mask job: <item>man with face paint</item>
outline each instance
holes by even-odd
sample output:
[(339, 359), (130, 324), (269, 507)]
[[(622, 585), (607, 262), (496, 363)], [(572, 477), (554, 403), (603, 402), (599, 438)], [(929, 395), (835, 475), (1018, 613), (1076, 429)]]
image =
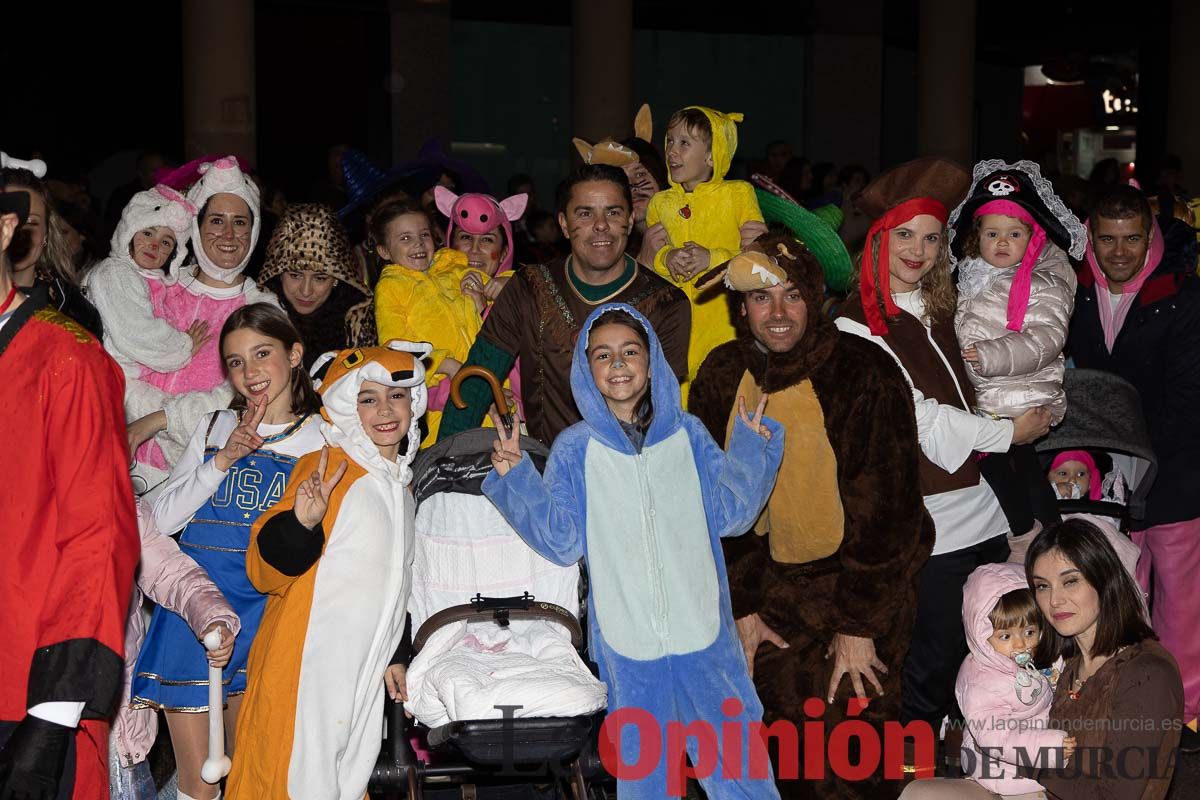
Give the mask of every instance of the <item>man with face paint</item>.
[[(690, 306), (684, 293), (639, 264), (624, 252), (633, 222), (631, 193), (627, 177), (620, 168), (604, 164), (583, 165), (559, 188), (559, 226), (570, 241), (571, 254), (545, 264), (524, 267), (514, 275), (496, 300), (464, 364), (484, 366), (497, 375), (507, 374), (519, 356), (524, 409), (529, 434), (548, 444), (563, 430), (581, 419), (570, 389), (570, 365), (575, 340), (583, 323), (597, 305), (618, 301), (634, 306), (649, 319), (659, 337), (668, 361), (678, 377), (685, 377), (691, 319)], [(465, 381), (461, 390), (468, 407), (460, 410), (448, 405), (439, 430), (439, 439), (480, 424), (491, 400), (491, 389), (485, 381)]]
[[(1184, 723), (1200, 717), (1200, 630), (1195, 623), (1191, 600), (1200, 568), (1200, 494), (1194, 490), (1200, 480), (1200, 282), (1195, 275), (1195, 238), (1191, 229), (1173, 218), (1155, 217), (1144, 194), (1132, 186), (1116, 186), (1097, 199), (1088, 221), (1089, 237), (1085, 260), (1078, 268), (1076, 303), (1066, 348), (1078, 367), (1103, 370), (1122, 376), (1137, 388), (1158, 464), (1157, 476), (1146, 499), (1144, 518), (1132, 520), (1132, 540), (1142, 548), (1137, 577), (1144, 591), (1152, 589), (1152, 622), (1155, 631), (1179, 664), (1184, 684)], [(1200, 736), (1185, 726), (1180, 747), (1189, 752), (1200, 751)]]
[(123, 382), (121, 371), (90, 333), (49, 306), (44, 290), (25, 295), (16, 288), (7, 252), (15, 230), (29, 212), (29, 192), (0, 192), (0, 409), (0, 440), (5, 448), (0, 474), (5, 490), (0, 505), (0, 579), (5, 605), (0, 628), (0, 798), (95, 798), (109, 796), (106, 772), (108, 723), (121, 695), (125, 622), (140, 545), (128, 473), (121, 405)]
[[(901, 666), (915, 619), (917, 575), (933, 547), (934, 526), (920, 499), (917, 434), (909, 390), (895, 362), (876, 346), (840, 331), (821, 310), (825, 280), (819, 262), (806, 246), (791, 234), (769, 232), (727, 264), (697, 281), (704, 288), (725, 272), (725, 285), (731, 289), (738, 338), (715, 349), (703, 363), (689, 393), (688, 410), (700, 418), (718, 442), (726, 442), (737, 414), (737, 396), (744, 396), (748, 406), (769, 393), (768, 411), (786, 430), (783, 461), (773, 494), (751, 534), (724, 540), (733, 614), (768, 724), (785, 719), (798, 725), (816, 716), (805, 702), (813, 697), (825, 703), (821, 716), (827, 730), (845, 719), (852, 696), (870, 696), (870, 703), (859, 717), (877, 728), (899, 716)], [(781, 797), (881, 797), (882, 769), (866, 781), (844, 782), (827, 769), (825, 777), (777, 781)]]

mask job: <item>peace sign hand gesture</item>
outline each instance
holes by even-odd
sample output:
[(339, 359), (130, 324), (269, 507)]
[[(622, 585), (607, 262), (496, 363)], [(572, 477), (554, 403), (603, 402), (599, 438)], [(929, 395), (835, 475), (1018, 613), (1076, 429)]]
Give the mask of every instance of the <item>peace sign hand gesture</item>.
[(502, 478), (523, 459), (523, 454), (520, 448), (520, 426), (514, 415), (511, 431), (507, 431), (503, 421), (493, 407), (490, 416), (497, 431), (498, 439), (493, 444), (494, 451), (491, 458), (494, 469)]
[(744, 395), (739, 397), (739, 416), (744, 423), (754, 432), (758, 434), (768, 441), (771, 439), (771, 432), (762, 422), (763, 415), (767, 404), (768, 398), (768, 394), (763, 394), (757, 406), (756, 411), (752, 418), (748, 414)]
[(297, 491), (293, 510), (298, 520), (305, 528), (312, 530), (324, 518), (332, 491), (342, 478), (347, 470), (348, 462), (344, 460), (327, 480), (322, 477), (327, 470), (329, 449), (323, 446), (317, 470), (301, 483)]
[(262, 446), (264, 439), (256, 432), (264, 417), (267, 403), (264, 397), (263, 400), (247, 409), (243, 414), (239, 425), (231, 434), (224, 446), (214, 457), (215, 464), (222, 472), (228, 471), (233, 464)]

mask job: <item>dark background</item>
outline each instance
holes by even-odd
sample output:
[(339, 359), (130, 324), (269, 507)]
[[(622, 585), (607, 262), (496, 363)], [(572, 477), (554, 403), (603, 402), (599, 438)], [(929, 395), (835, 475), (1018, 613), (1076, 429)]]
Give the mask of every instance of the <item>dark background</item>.
[[(133, 152), (153, 148), (180, 160), (183, 136), (181, 16), (177, 1), (152, 3), (9, 5), (0, 14), (0, 69), (6, 89), (0, 103), (0, 148), (17, 156), (41, 153), (57, 174), (90, 172), (101, 184), (126, 171)], [(334, 143), (354, 144), (385, 165), (393, 161), (389, 91), (391, 46), (389, 3), (384, 0), (256, 0), (257, 165), (265, 179), (299, 199), (325, 172), (325, 150)], [(1095, 74), (1097, 59), (1127, 63), (1139, 74), (1136, 129), (1139, 169), (1157, 164), (1166, 151), (1167, 2), (980, 1), (977, 5), (975, 128), (977, 156), (1028, 157), (1020, 110), (1021, 72), (1025, 65), (1056, 63)], [(517, 169), (548, 175), (568, 166), (570, 129), (567, 77), (543, 65), (569, 65), (569, 52), (523, 46), (523, 42), (562, 42), (571, 21), (570, 1), (509, 3), (452, 0), (452, 60), (438, 69), (451, 102), (451, 141), (478, 141), (481, 127), (509, 150), (480, 167), (494, 184)], [(771, 138), (791, 140), (796, 154), (822, 161), (822, 152), (804, 152), (805, 130), (823, 121), (804, 118), (804, 77), (824, 74), (804, 59), (808, 37), (838, 30), (845, 20), (829, 23), (814, 0), (786, 3), (745, 0), (736, 4), (634, 2), (635, 42), (666, 42), (686, 55), (661, 61), (679, 72), (635, 76), (635, 101), (655, 100), (657, 137), (676, 96), (694, 73), (725, 69), (725, 65), (688, 61), (688, 43), (716, 37), (745, 48), (768, 41), (761, 59), (738, 59), (737, 83), (748, 117), (741, 129), (743, 156), (756, 157)], [(880, 148), (859, 158), (874, 169), (914, 156), (916, 147), (915, 106), (905, 94), (913, 79), (920, 28), (917, 0), (887, 0), (883, 10), (884, 98), (878, 113)], [(524, 152), (528, 139), (550, 136), (563, 150)], [(517, 62), (530, 67), (501, 84), (489, 72)], [(695, 85), (696, 103), (706, 101), (712, 85)], [(488, 31), (504, 32), (502, 44), (484, 35)], [(220, 30), (212, 31), (213, 46), (220, 48)], [(458, 40), (474, 43), (456, 50)]]

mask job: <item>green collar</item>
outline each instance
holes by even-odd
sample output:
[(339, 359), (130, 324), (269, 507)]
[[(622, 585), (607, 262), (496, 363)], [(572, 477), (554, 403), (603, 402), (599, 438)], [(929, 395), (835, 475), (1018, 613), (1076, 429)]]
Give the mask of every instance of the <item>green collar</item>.
[(613, 281), (602, 285), (591, 285), (580, 280), (573, 270), (573, 256), (568, 256), (565, 263), (566, 274), (570, 285), (581, 299), (591, 305), (596, 305), (611, 299), (622, 292), (632, 282), (636, 275), (637, 267), (636, 261), (626, 253), (625, 258), (626, 267), (622, 275)]

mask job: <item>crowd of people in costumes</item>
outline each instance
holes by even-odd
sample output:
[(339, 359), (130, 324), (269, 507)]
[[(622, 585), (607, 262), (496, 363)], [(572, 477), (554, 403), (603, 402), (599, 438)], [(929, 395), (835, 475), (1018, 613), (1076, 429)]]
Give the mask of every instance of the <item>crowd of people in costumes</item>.
[[(608, 691), (608, 710), (646, 709), (657, 723), (737, 728), (741, 765), (765, 747), (769, 770), (698, 775), (707, 797), (1166, 797), (1177, 752), (1191, 752), (1200, 705), (1200, 645), (1188, 613), (1189, 580), (1200, 565), (1200, 509), (1188, 483), (1200, 464), (1194, 360), (1200, 338), (1196, 236), (1128, 185), (1109, 190), (1080, 221), (1032, 162), (913, 160), (865, 182), (853, 205), (870, 222), (861, 255), (853, 258), (837, 231), (845, 215), (837, 203), (807, 209), (768, 175), (729, 179), (742, 116), (696, 105), (670, 115), (659, 151), (647, 107), (636, 115), (633, 138), (574, 142), (582, 163), (557, 188), (554, 211), (568, 251), (524, 264), (517, 258), (531, 200), (523, 191), (498, 199), (453, 175), (467, 168), (435, 150), (388, 174), (353, 151), (344, 155), (350, 205), (289, 204), (259, 243), (265, 212), (251, 166), (229, 154), (171, 169), (126, 202), (105, 257), (80, 280), (54, 265), (53, 206), (42, 181), (47, 165), (4, 158), (0, 198), (0, 428), (12, 453), (0, 515), (5, 591), (29, 599), (27, 613), (3, 616), (5, 698), (0, 713), (0, 797), (160, 797), (147, 763), (161, 713), (176, 757), (176, 798), (363, 798), (380, 749), (385, 699), (405, 700), (406, 611), (413, 578), (413, 461), (421, 449), (482, 425), (496, 428), (485, 495), (532, 550), (555, 565), (587, 567), (588, 653)], [(1139, 392), (1159, 471), (1128, 533), (1106, 516), (1060, 513), (1059, 500), (1120, 500), (1106, 455), (1077, 448), (1043, 457), (1036, 444), (1072, 414), (1064, 376), (1070, 366), (1118, 374)], [(910, 746), (896, 772), (795, 774), (785, 738), (757, 732), (817, 720), (826, 732), (852, 721), (880, 736), (889, 724), (925, 726), (966, 775), (947, 777), (942, 759)], [(209, 667), (221, 668), (231, 774), (218, 786), (205, 781)], [(676, 791), (684, 765), (659, 762), (646, 775), (615, 774), (619, 798), (658, 798)], [(450, 401), (452, 379), (472, 367), (501, 376), (503, 401), (484, 380), (463, 381), (460, 403)], [(631, 726), (614, 734), (621, 762), (637, 763), (647, 741)], [(551, 447), (544, 469), (521, 448), (527, 437)], [(1088, 754), (1119, 753), (1132, 768), (1116, 774)]]

